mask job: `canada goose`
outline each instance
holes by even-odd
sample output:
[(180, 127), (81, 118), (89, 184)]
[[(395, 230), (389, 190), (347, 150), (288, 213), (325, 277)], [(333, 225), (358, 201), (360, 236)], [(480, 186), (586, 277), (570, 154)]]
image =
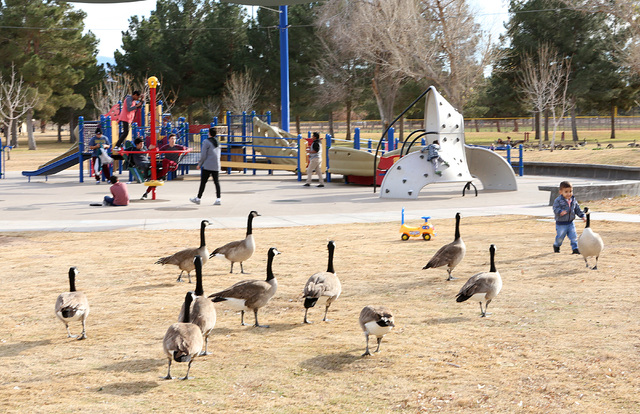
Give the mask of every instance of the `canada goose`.
[(422, 269), (435, 268), (445, 265), (447, 265), (448, 276), (447, 281), (456, 279), (451, 276), (451, 273), (457, 265), (461, 262), (465, 255), (466, 251), (466, 247), (460, 236), (459, 228), (461, 215), (457, 212), (456, 216), (455, 235), (454, 241), (441, 247)]
[(214, 250), (210, 257), (221, 255), (231, 262), (231, 268), (230, 273), (233, 273), (233, 264), (240, 261), (241, 269), (241, 273), (245, 273), (243, 269), (243, 262), (249, 259), (255, 251), (255, 242), (252, 233), (252, 224), (253, 218), (260, 215), (255, 211), (251, 211), (248, 216), (246, 236), (245, 239), (228, 243)]
[(593, 270), (597, 270), (597, 263), (600, 255), (604, 247), (603, 241), (600, 235), (592, 230), (590, 226), (590, 214), (589, 210), (586, 206), (584, 210), (586, 217), (586, 226), (578, 240), (578, 250), (583, 256), (587, 268), (589, 268), (587, 257), (596, 257), (596, 262), (592, 269)]
[(392, 313), (386, 308), (382, 306), (377, 307), (367, 306), (362, 309), (359, 318), (359, 323), (364, 333), (366, 340), (366, 348), (365, 352), (362, 356), (371, 355), (369, 348), (369, 335), (375, 335), (377, 338), (377, 349), (373, 352), (375, 353), (379, 352), (381, 341), (384, 335), (388, 333), (395, 325)]
[(163, 257), (157, 260), (154, 264), (172, 264), (177, 266), (180, 268), (181, 272), (177, 280), (179, 282), (183, 281), (181, 278), (184, 271), (187, 271), (189, 279), (189, 283), (191, 283), (190, 272), (195, 269), (194, 258), (197, 255), (201, 256), (203, 265), (206, 263), (209, 257), (209, 252), (206, 246), (205, 237), (205, 227), (210, 224), (208, 220), (202, 220), (200, 228), (200, 246), (197, 248), (188, 248), (175, 253), (171, 256)]
[[(489, 303), (495, 298), (502, 288), (502, 280), (500, 275), (495, 266), (495, 245), (492, 244), (489, 249), (490, 253), (490, 268), (489, 272), (481, 272), (471, 277), (462, 287), (456, 297), (456, 302), (463, 302), (472, 297), (479, 301), (481, 310), (481, 317), (486, 317)], [(483, 311), (482, 303), (483, 297), (486, 301), (485, 306)]]
[[(70, 287), (69, 292), (62, 293), (58, 297), (55, 306), (55, 312), (58, 317), (65, 325), (69, 338), (76, 338), (82, 340), (87, 338), (85, 326), (87, 316), (89, 315), (90, 307), (87, 298), (84, 293), (76, 291), (75, 285), (75, 281), (78, 271), (76, 267), (69, 268), (69, 281)], [(68, 322), (82, 320), (82, 332), (80, 336), (70, 334)]]
[(630, 147), (636, 147), (637, 145), (637, 141), (638, 140), (634, 139), (633, 143), (628, 143), (627, 146)]
[(305, 310), (304, 323), (310, 323), (307, 318), (308, 309), (315, 306), (319, 302), (325, 302), (325, 312), (323, 321), (328, 321), (327, 316), (328, 309), (332, 302), (336, 300), (341, 295), (341, 283), (335, 272), (333, 265), (333, 260), (335, 245), (333, 241), (329, 241), (327, 246), (328, 250), (328, 266), (326, 272), (319, 272), (312, 275), (306, 283), (303, 294), (304, 298), (304, 304)]
[[(201, 330), (204, 338), (205, 348), (199, 355), (209, 355), (208, 348), (208, 338), (215, 326), (216, 322), (216, 312), (214, 304), (211, 300), (204, 296), (202, 272), (202, 259), (199, 255), (194, 257), (194, 262), (196, 274), (196, 281), (195, 298), (190, 313), (190, 318), (189, 322), (198, 326)], [(184, 313), (185, 309), (183, 304), (178, 320), (182, 321), (184, 317)]]
[(250, 310), (254, 311), (255, 321), (254, 327), (263, 327), (268, 328), (268, 325), (261, 326), (258, 321), (258, 309), (266, 305), (276, 292), (278, 286), (277, 281), (272, 271), (273, 258), (280, 253), (274, 246), (268, 250), (267, 275), (266, 280), (245, 280), (237, 283), (225, 290), (213, 294), (208, 297), (214, 302), (219, 302), (226, 301), (231, 308), (241, 311), (241, 325), (245, 326), (244, 319), (244, 312)]
[(595, 139), (596, 145), (599, 149), (601, 146), (601, 145), (598, 140), (599, 139)]
[(203, 345), (203, 337), (202, 332), (198, 326), (190, 322), (190, 308), (193, 300), (192, 293), (188, 292), (185, 297), (183, 318), (181, 322), (175, 323), (168, 328), (163, 340), (163, 348), (168, 360), (168, 371), (167, 376), (163, 379), (172, 379), (170, 372), (172, 360), (172, 358), (177, 362), (189, 362), (187, 372), (183, 380), (189, 379), (189, 373), (191, 365), (196, 356), (201, 353)]
[(609, 143), (606, 147), (606, 149), (614, 149), (614, 145), (611, 143)]

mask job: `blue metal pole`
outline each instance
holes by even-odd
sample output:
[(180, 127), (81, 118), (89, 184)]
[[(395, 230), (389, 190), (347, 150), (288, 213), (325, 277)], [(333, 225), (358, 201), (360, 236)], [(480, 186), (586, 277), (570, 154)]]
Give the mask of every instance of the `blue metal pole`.
[(84, 116), (79, 116), (78, 129), (79, 133), (78, 140), (78, 152), (79, 174), (79, 182), (82, 183), (83, 181), (83, 166), (84, 138), (83, 140), (84, 134)]
[(281, 128), (288, 133), (290, 130), (290, 121), (289, 117), (290, 113), (289, 97), (289, 52), (288, 29), (288, 6), (279, 6), (280, 16), (279, 22), (280, 40), (280, 56), (281, 78)]
[(270, 125), (271, 123), (271, 111), (267, 111), (267, 119), (266, 123)]
[(394, 137), (394, 128), (392, 127), (390, 128), (389, 128), (387, 136), (387, 151), (393, 151), (394, 149), (395, 138)]
[(326, 160), (326, 166), (327, 170), (326, 175), (326, 180), (327, 182), (331, 182), (330, 164), (329, 155), (329, 149), (331, 148), (332, 142), (332, 137), (329, 133), (325, 135), (326, 147), (326, 152), (325, 156)]
[(523, 146), (521, 143), (519, 146), (519, 176), (523, 176), (524, 175), (523, 156)]
[(353, 148), (359, 150), (360, 150), (360, 128), (355, 128), (354, 131), (354, 135)]

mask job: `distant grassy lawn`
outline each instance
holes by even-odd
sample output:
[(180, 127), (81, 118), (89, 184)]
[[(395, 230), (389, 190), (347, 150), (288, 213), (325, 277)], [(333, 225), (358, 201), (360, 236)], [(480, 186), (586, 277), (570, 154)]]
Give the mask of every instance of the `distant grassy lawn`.
[[(616, 139), (609, 139), (610, 131), (606, 130), (596, 131), (579, 131), (580, 140), (587, 139), (587, 145), (585, 149), (570, 151), (540, 151), (534, 150), (526, 151), (524, 155), (524, 161), (531, 161), (606, 164), (632, 166), (640, 166), (640, 148), (631, 148), (626, 145), (636, 140), (640, 141), (640, 130), (620, 130), (616, 132)], [(68, 150), (71, 146), (68, 135), (63, 135), (63, 142), (58, 142), (56, 133), (48, 131), (44, 134), (36, 132), (37, 151), (28, 150), (26, 134), (19, 138), (19, 146), (6, 155), (5, 159), (9, 157), (5, 164), (6, 171), (15, 171), (32, 170)], [(524, 140), (524, 131), (517, 133), (509, 132), (465, 132), (465, 143), (479, 145), (489, 145), (499, 139), (507, 140), (507, 135), (515, 141)], [(367, 140), (372, 140), (372, 148), (376, 148), (381, 133), (361, 133), (361, 148), (367, 148)], [(353, 146), (352, 142), (344, 142), (345, 134), (340, 132), (336, 137), (335, 145), (344, 146)], [(596, 142), (600, 142), (604, 148), (609, 142), (615, 146), (613, 150), (597, 149)], [(560, 132), (556, 140), (557, 144), (570, 143), (570, 133), (566, 132), (567, 138), (564, 142), (560, 140)], [(404, 135), (408, 136), (410, 131)]]

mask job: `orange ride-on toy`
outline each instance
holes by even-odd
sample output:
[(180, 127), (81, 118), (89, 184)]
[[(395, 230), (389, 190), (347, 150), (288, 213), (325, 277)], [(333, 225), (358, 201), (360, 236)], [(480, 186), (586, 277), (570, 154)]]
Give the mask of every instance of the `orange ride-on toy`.
[(405, 241), (412, 237), (422, 237), (425, 241), (431, 240), (432, 237), (436, 236), (435, 229), (429, 220), (430, 220), (430, 216), (423, 216), (424, 223), (419, 227), (410, 227), (405, 224), (404, 215), (404, 207), (402, 210), (402, 221), (400, 229), (401, 239)]

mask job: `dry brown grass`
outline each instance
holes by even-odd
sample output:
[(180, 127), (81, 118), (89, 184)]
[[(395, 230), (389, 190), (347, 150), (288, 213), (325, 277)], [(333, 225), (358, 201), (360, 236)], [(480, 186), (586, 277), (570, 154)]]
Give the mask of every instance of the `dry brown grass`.
[[(597, 271), (587, 270), (581, 257), (568, 254), (568, 240), (559, 255), (551, 253), (555, 225), (529, 217), (504, 216), (488, 218), (462, 218), (462, 234), (468, 248), (467, 256), (453, 273), (460, 279), (447, 283), (445, 269), (420, 270), (437, 248), (453, 239), (453, 219), (435, 222), (438, 235), (433, 241), (399, 241), (399, 223), (337, 225), (280, 229), (260, 229), (255, 232), (259, 252), (244, 265), (252, 278), (264, 278), (267, 247), (276, 246), (284, 253), (275, 259), (274, 270), (280, 285), (277, 295), (260, 313), (260, 321), (272, 328), (240, 327), (240, 316), (218, 305), (218, 322), (210, 345), (213, 355), (196, 359), (192, 367), (193, 381), (163, 381), (167, 363), (160, 344), (167, 327), (176, 320), (185, 292), (194, 286), (175, 282), (177, 268), (152, 264), (158, 257), (198, 242), (197, 231), (149, 231), (141, 232), (0, 234), (4, 280), (0, 300), (5, 306), (0, 319), (0, 412), (259, 412), (282, 413), (321, 412), (555, 412), (636, 412), (640, 411), (639, 349), (636, 295), (640, 262), (637, 258), (638, 224), (595, 221), (593, 225), (607, 243)], [(303, 306), (296, 299), (310, 274), (326, 269), (326, 240), (336, 240), (336, 269), (342, 281), (344, 294), (330, 308), (331, 323), (321, 322), (322, 309), (310, 310), (311, 325), (303, 326)], [(57, 295), (68, 288), (67, 271), (71, 265), (79, 266), (78, 288), (86, 293), (92, 306), (85, 342), (70, 339), (52, 311)], [(488, 244), (497, 244), (497, 263), (505, 288), (490, 306), (491, 318), (479, 318), (478, 303), (455, 303), (455, 295), (468, 276), (488, 269)], [(365, 341), (356, 321), (361, 308), (370, 304), (382, 304), (394, 310), (397, 328), (384, 338), (380, 354), (361, 359)], [(228, 274), (228, 262), (217, 258), (205, 265), (205, 292), (211, 293), (240, 280), (241, 274)], [(239, 237), (242, 229), (209, 230), (211, 246)], [(174, 363), (173, 374), (183, 376), (187, 366)]]

